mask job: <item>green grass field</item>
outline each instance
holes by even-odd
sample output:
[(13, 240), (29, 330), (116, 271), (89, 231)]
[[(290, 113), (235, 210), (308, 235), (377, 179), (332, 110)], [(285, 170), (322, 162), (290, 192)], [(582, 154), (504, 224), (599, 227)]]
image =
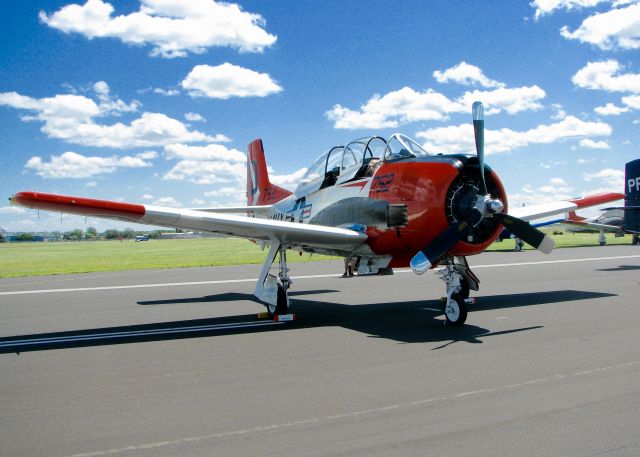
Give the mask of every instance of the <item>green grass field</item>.
[[(203, 238), (201, 239), (167, 240), (153, 240), (137, 243), (132, 240), (118, 241), (63, 242), (41, 243), (0, 243), (0, 277), (13, 277), (143, 269), (255, 264), (261, 264), (268, 253), (247, 240), (228, 238)], [(572, 247), (598, 245), (597, 234), (566, 234), (554, 237), (557, 247)], [(293, 254), (288, 256), (288, 260), (294, 262), (332, 259), (330, 257), (304, 254), (303, 256)], [(514, 249), (514, 240), (507, 240), (491, 245), (489, 251), (509, 251)], [(607, 235), (607, 244), (631, 244), (631, 237), (615, 238), (611, 235)], [(525, 250), (531, 248), (525, 245)]]
[[(262, 250), (255, 244), (244, 239), (224, 238), (202, 238), (200, 239), (166, 240), (151, 240), (144, 242), (135, 242), (133, 240), (115, 241), (7, 243), (0, 244), (0, 277), (11, 277), (142, 269), (195, 267), (262, 263), (269, 250)], [(287, 259), (291, 262), (328, 259), (331, 257), (290, 254)]]

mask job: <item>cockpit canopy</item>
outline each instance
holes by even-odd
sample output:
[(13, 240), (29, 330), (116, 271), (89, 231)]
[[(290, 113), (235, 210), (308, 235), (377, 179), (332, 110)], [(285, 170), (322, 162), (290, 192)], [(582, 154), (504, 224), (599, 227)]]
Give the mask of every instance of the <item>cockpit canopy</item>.
[(379, 136), (364, 137), (350, 142), (345, 146), (336, 146), (319, 156), (309, 168), (303, 177), (295, 193), (299, 197), (303, 196), (320, 189), (351, 180), (372, 175), (379, 164), (383, 161), (388, 162), (412, 158), (428, 157), (430, 154), (414, 141), (404, 135), (396, 133), (387, 140)]

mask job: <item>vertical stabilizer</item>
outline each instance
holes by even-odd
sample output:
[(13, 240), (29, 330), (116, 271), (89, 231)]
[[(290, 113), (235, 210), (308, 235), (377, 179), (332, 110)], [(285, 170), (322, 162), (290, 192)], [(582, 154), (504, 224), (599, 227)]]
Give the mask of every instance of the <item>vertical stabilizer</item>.
[(287, 190), (270, 183), (265, 157), (262, 140), (256, 139), (248, 145), (247, 158), (247, 204), (250, 206), (274, 204), (292, 194)]
[(637, 159), (626, 164), (625, 171), (625, 217), (624, 226), (625, 230), (636, 232), (640, 232), (640, 159)]
[(569, 221), (578, 222), (582, 222), (586, 220), (586, 218), (582, 217), (577, 215), (575, 211), (568, 212), (566, 220)]

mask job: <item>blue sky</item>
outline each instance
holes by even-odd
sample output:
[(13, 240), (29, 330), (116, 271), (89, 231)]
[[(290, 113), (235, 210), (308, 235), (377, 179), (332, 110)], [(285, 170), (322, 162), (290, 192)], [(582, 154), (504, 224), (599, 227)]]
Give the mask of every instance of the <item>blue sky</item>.
[[(622, 191), (624, 163), (640, 156), (640, 1), (559, 0), (471, 2), (379, 1), (296, 1), (217, 3), (211, 0), (170, 1), (166, 0), (122, 1), (92, 0), (75, 4), (67, 1), (30, 2), (6, 0), (0, 20), (0, 123), (2, 170), (0, 176), (0, 195), (8, 197), (21, 189), (170, 206), (194, 207), (244, 204), (246, 145), (255, 138), (263, 138), (273, 181), (290, 188), (316, 156), (333, 145), (366, 135), (401, 132), (417, 140), (432, 152), (472, 152), (471, 103), (477, 99), (485, 102), (487, 162), (502, 176), (512, 205), (529, 204), (605, 191)], [(8, 206), (7, 200), (0, 204), (0, 226), (9, 231), (68, 230), (90, 226), (123, 228), (120, 223), (35, 212)]]

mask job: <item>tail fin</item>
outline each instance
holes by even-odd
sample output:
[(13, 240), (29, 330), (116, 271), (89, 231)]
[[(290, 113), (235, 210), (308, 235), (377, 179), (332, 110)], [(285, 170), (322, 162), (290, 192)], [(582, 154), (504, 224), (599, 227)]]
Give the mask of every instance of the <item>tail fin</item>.
[(247, 162), (247, 204), (250, 206), (274, 204), (292, 194), (287, 190), (272, 184), (269, 179), (263, 146), (261, 139), (256, 139), (248, 145)]
[(625, 217), (624, 226), (625, 230), (636, 232), (640, 232), (640, 159), (637, 159), (626, 164), (625, 169)]
[(577, 215), (575, 211), (572, 211), (568, 213), (566, 220), (569, 221), (577, 222), (581, 222), (586, 220), (586, 218), (582, 217)]

